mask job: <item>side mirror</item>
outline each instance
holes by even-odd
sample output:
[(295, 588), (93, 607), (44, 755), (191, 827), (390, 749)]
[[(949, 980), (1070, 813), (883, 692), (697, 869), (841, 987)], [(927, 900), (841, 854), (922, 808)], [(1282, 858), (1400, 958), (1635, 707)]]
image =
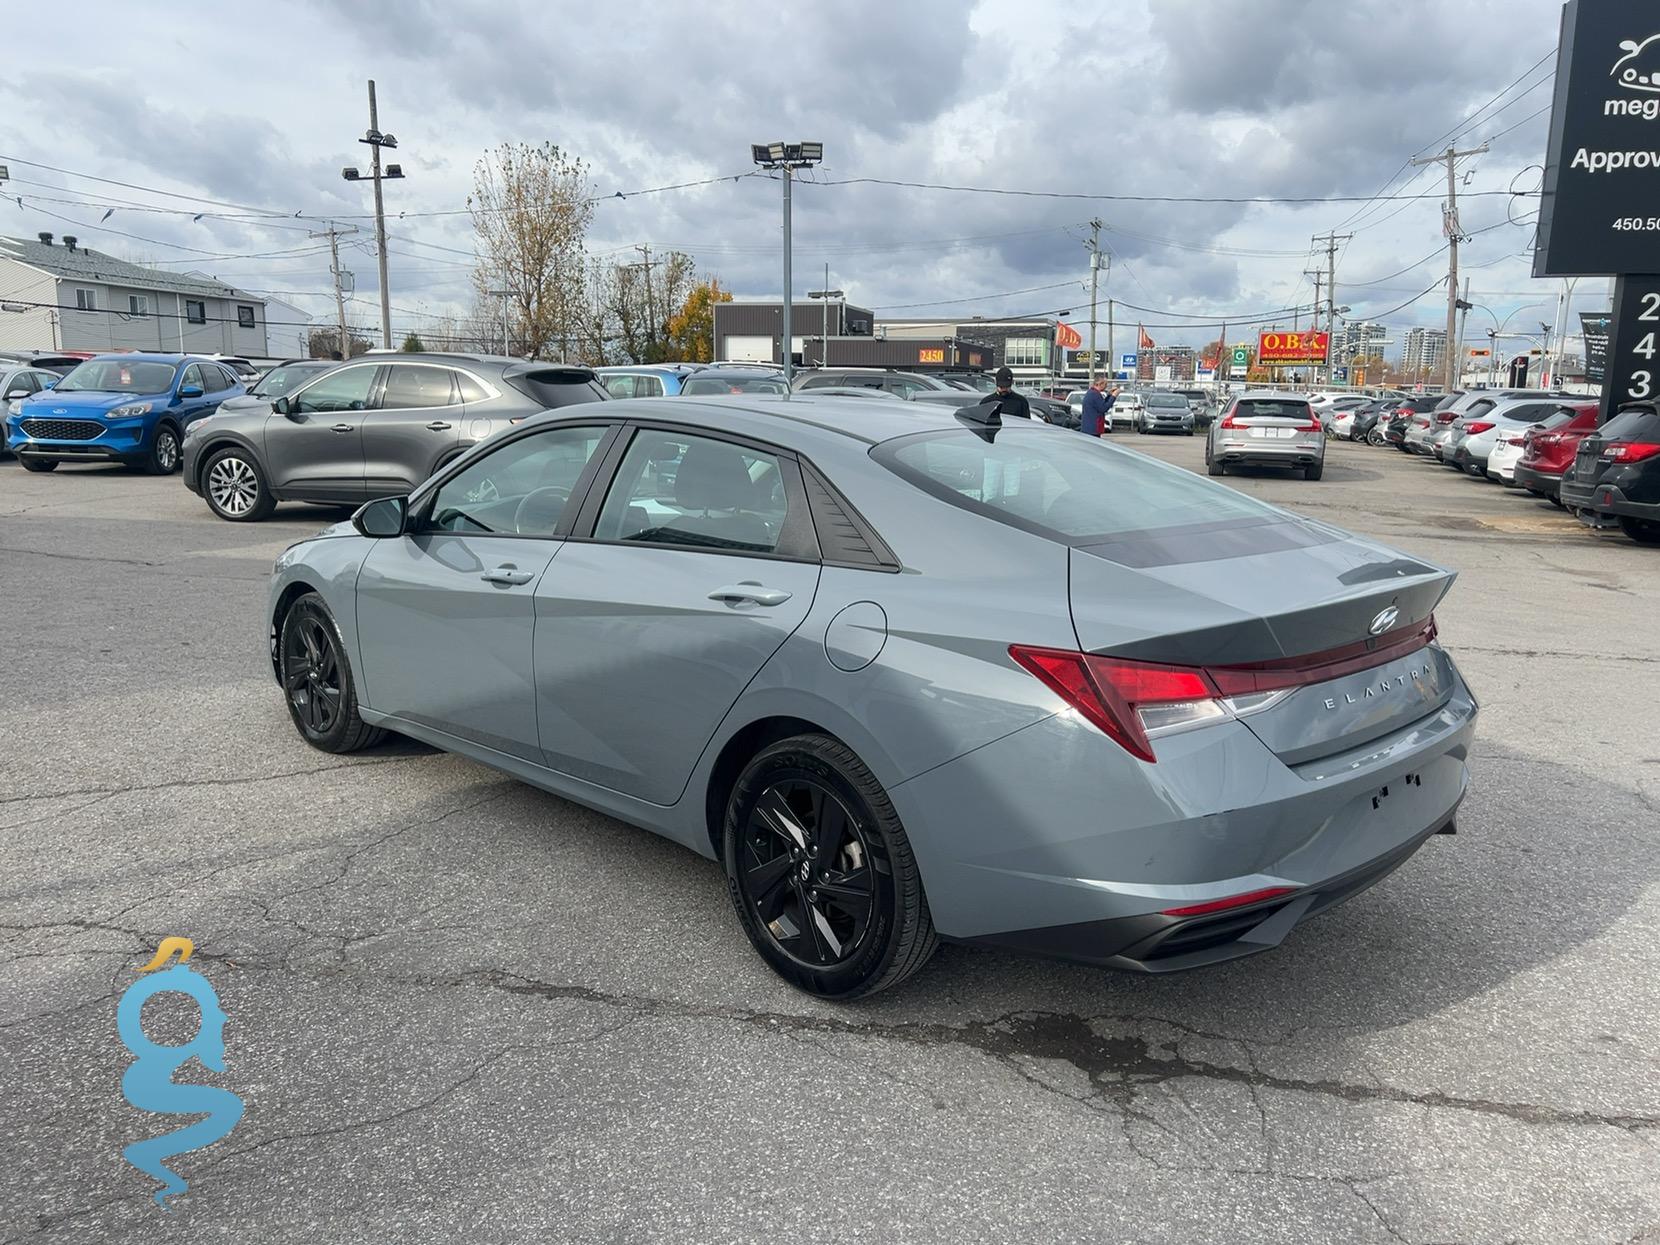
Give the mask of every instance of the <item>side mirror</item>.
[(289, 397), (278, 397), (271, 402), (271, 408), (274, 413), (292, 417), (295, 413)]
[(351, 520), (355, 529), (364, 536), (374, 538), (387, 538), (402, 535), (405, 529), (408, 515), (408, 499), (405, 495), (378, 499), (366, 503), (355, 512)]
[(200, 386), (192, 385), (186, 385), (179, 388), (178, 393), (178, 397), (183, 400), (189, 400), (203, 397), (204, 391)]

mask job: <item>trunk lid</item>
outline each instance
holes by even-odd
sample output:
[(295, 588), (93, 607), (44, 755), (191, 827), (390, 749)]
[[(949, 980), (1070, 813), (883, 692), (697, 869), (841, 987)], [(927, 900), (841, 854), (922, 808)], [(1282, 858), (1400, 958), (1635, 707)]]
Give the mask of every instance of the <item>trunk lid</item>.
[[(1456, 577), (1452, 572), (1318, 523), (1287, 517), (1131, 533), (1071, 550), (1071, 605), (1080, 645), (1087, 652), (1179, 666), (1217, 668), (1287, 664), (1287, 659), (1342, 654), (1346, 663), (1339, 677), (1267, 695), (1235, 696), (1241, 721), (1287, 764), (1296, 764), (1357, 746), (1433, 713), (1450, 697), (1455, 682), (1450, 662), (1433, 646), (1393, 657), (1384, 649), (1427, 620)], [(1363, 660), (1372, 648), (1380, 650), (1376, 664)]]

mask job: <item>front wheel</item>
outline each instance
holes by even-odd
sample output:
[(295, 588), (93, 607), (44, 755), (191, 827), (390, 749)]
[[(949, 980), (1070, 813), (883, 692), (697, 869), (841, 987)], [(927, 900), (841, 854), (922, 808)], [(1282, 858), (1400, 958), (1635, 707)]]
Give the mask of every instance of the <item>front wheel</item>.
[(386, 731), (365, 724), (359, 715), (354, 681), (336, 625), (320, 593), (311, 592), (299, 597), (282, 620), (280, 635), (280, 678), (290, 716), (303, 738), (316, 749), (333, 753), (348, 753), (379, 743)]
[(826, 999), (851, 1000), (895, 985), (922, 967), (938, 945), (916, 862), (904, 830), (883, 788), (856, 754), (834, 738), (811, 734), (786, 739), (762, 751), (745, 769), (728, 802), (723, 834), (723, 855), (731, 900), (753, 946), (774, 971), (799, 989)]
[(214, 453), (201, 468), (201, 492), (213, 513), (225, 520), (235, 522), (250, 522), (263, 520), (274, 510), (275, 502), (257, 461), (245, 450), (232, 446)]
[(179, 468), (181, 454), (178, 432), (170, 425), (164, 424), (158, 427), (154, 435), (150, 452), (141, 464), (144, 471), (152, 475), (169, 475)]

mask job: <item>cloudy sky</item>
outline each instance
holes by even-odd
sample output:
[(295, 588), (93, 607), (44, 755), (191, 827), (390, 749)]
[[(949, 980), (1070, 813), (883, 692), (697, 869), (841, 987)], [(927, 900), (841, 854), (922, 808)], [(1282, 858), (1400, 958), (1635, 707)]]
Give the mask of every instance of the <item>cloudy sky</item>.
[[(780, 187), (750, 172), (749, 143), (775, 138), (822, 139), (827, 160), (795, 194), (796, 295), (829, 281), (881, 315), (1071, 312), (1087, 322), (1086, 221), (1099, 215), (1112, 259), (1107, 291), (1160, 342), (1208, 341), (1223, 315), (1237, 324), (1312, 300), (1313, 235), (1353, 233), (1338, 255), (1338, 302), (1396, 327), (1443, 322), (1444, 292), (1426, 289), (1445, 276), (1441, 168), (1410, 167), (1412, 155), (1491, 141), (1492, 152), (1460, 164), (1465, 266), (1477, 301), (1517, 328), (1552, 318), (1559, 285), (1528, 278), (1532, 199), (1544, 150), (1559, 11), (1557, 0), (1249, 0), (978, 0), (850, 0), (820, 5), (638, 0), (626, 5), (327, 0), (246, 7), (187, 2), (136, 9), (113, 1), (57, 5), (53, 23), (75, 37), (41, 39), (0, 78), (0, 163), (10, 164), (0, 234), (76, 233), (84, 244), (179, 271), (194, 268), (330, 316), (327, 255), (306, 234), (329, 216), (364, 229), (347, 262), (358, 276), (353, 324), (379, 321), (368, 186), (341, 180), (342, 165), (365, 164), (366, 78), (377, 80), (382, 128), (396, 134), (407, 180), (388, 186), (390, 282), (396, 332), (468, 303), (472, 230), (464, 209), (475, 160), (496, 143), (553, 141), (590, 163), (599, 195), (589, 249), (620, 256), (637, 244), (684, 250), (741, 296), (777, 296)], [(1606, 282), (1586, 281), (1575, 308), (1604, 303)], [(886, 184), (895, 182), (1026, 192), (1001, 194)], [(691, 189), (636, 192), (710, 178)]]

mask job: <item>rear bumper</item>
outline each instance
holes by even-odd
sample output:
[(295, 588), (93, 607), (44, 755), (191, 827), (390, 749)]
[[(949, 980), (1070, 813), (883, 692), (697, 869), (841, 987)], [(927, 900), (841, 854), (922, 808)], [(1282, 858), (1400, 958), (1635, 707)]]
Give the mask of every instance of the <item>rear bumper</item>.
[[(1647, 503), (1630, 500), (1618, 485), (1599, 483), (1588, 487), (1584, 492), (1588, 493), (1588, 500), (1569, 501), (1569, 487), (1565, 482), (1562, 491), (1564, 503), (1594, 510), (1602, 514), (1660, 521), (1660, 503)], [(1576, 486), (1573, 493), (1576, 498), (1580, 496), (1581, 490)]]
[[(1478, 710), (1460, 678), (1449, 700), (1430, 716), (1345, 752), (1296, 765), (1285, 764), (1241, 721), (1159, 738), (1157, 765), (1136, 762), (1080, 719), (1059, 714), (894, 787), (890, 793), (915, 849), (937, 928), (946, 937), (1137, 971), (1163, 972), (1209, 964), (1269, 949), (1302, 921), (1386, 877), (1435, 833), (1449, 828), (1468, 787), (1467, 756)], [(1273, 888), (1289, 890), (1264, 901), (1200, 916), (1170, 916), (1167, 912)]]
[(1583, 483), (1571, 480), (1565, 476), (1560, 479), (1556, 495), (1563, 505), (1571, 509), (1598, 509), (1594, 499), (1599, 496), (1605, 486), (1592, 482)]
[(1514, 471), (1514, 481), (1517, 486), (1549, 496), (1556, 497), (1562, 480), (1562, 475), (1543, 473), (1518, 461)]
[(1212, 449), (1212, 457), (1228, 465), (1294, 467), (1312, 465), (1323, 460), (1324, 446), (1289, 445), (1283, 448), (1245, 443), (1232, 443), (1222, 442)]

